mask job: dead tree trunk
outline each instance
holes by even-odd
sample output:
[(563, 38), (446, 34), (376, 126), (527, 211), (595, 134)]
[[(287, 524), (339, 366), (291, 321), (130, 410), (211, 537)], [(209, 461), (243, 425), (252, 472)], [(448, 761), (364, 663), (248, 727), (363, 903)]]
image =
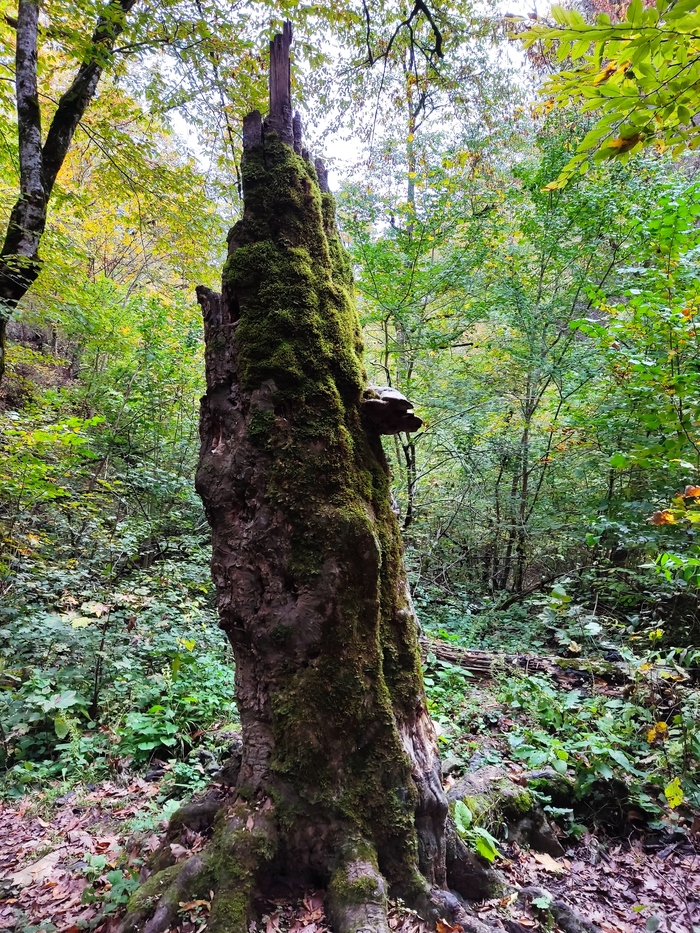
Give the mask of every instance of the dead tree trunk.
[(124, 929), (160, 933), (176, 922), (178, 902), (215, 893), (207, 930), (245, 933), (255, 914), (255, 897), (281, 877), (288, 885), (323, 885), (336, 933), (387, 932), (386, 903), (388, 891), (434, 915), (460, 916), (465, 929), (474, 929), (447, 883), (466, 894), (486, 894), (492, 878), (449, 832), (436, 738), (425, 702), (415, 616), (405, 580), (399, 529), (391, 507), (388, 470), (379, 435), (420, 426), (400, 393), (366, 389), (350, 266), (337, 233), (323, 165), (313, 166), (301, 145), (300, 121), (291, 115), (289, 60), (290, 26), (271, 45), (270, 116), (263, 122), (257, 111), (245, 118), (243, 162), (244, 215), (231, 231), (221, 295), (198, 288), (205, 324), (207, 389), (201, 412), (201, 452), (196, 482), (213, 531), (213, 571), (222, 626), (235, 651), (235, 696), (241, 718), (243, 743), (240, 768), (205, 851), (151, 878), (132, 900)]

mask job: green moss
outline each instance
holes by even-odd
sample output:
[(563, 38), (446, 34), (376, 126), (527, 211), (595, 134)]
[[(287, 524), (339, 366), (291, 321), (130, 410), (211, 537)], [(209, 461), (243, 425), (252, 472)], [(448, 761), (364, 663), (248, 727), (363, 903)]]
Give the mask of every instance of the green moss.
[(277, 849), (277, 840), (269, 825), (257, 823), (248, 829), (249, 810), (242, 805), (219, 826), (207, 851), (205, 870), (197, 883), (205, 890), (211, 889), (217, 891), (207, 929), (215, 933), (246, 933), (250, 922), (254, 918), (253, 903), (258, 878), (275, 856)]
[(509, 782), (503, 789), (499, 799), (501, 812), (506, 822), (515, 822), (532, 812), (535, 805), (534, 799), (531, 793), (526, 789)]
[[(400, 533), (390, 506), (388, 470), (379, 438), (367, 436), (359, 413), (365, 379), (359, 322), (354, 304), (351, 265), (335, 228), (333, 197), (319, 191), (315, 170), (274, 136), (266, 136), (264, 146), (246, 151), (242, 168), (246, 213), (232, 231), (224, 277), (227, 290), (236, 296), (240, 312), (235, 334), (238, 382), (249, 395), (264, 384), (272, 387), (269, 412), (251, 408), (246, 415), (247, 437), (270, 456), (266, 493), (270, 503), (292, 529), (287, 574), (292, 589), (321, 588), (325, 575), (332, 576), (317, 662), (291, 674), (271, 697), (275, 748), (272, 770), (294, 788), (305, 807), (323, 806), (356, 826), (361, 834), (375, 841), (383, 870), (391, 877), (411, 877), (417, 855), (414, 815), (417, 793), (395, 721), (413, 714), (422, 686), (416, 631), (406, 621)], [(274, 644), (293, 638), (294, 633), (279, 624), (269, 635)]]
[(470, 810), (474, 823), (478, 825), (484, 825), (485, 822), (489, 822), (489, 818), (494, 803), (490, 797), (478, 795), (465, 795), (462, 799), (464, 803)]
[(544, 776), (532, 779), (528, 781), (528, 787), (540, 794), (548, 796), (554, 806), (567, 808), (570, 807), (575, 796), (576, 790), (576, 786), (574, 781), (564, 775), (552, 773), (551, 775)]
[(361, 904), (378, 901), (381, 897), (381, 891), (376, 877), (364, 876), (350, 880), (347, 869), (344, 865), (334, 873), (328, 888), (328, 892), (331, 898), (341, 904)]
[(275, 420), (275, 416), (273, 411), (255, 410), (251, 412), (246, 428), (247, 435), (253, 444), (263, 449), (267, 447)]
[(252, 919), (250, 894), (244, 890), (224, 891), (217, 889), (215, 898), (207, 927), (210, 933), (247, 933), (249, 924)]
[(149, 908), (155, 905), (179, 873), (182, 865), (173, 865), (155, 874), (149, 878), (133, 893), (128, 902), (127, 909), (129, 913)]
[(466, 794), (460, 797), (471, 812), (475, 825), (482, 826), (495, 832), (504, 824), (509, 825), (516, 824), (532, 811), (535, 806), (535, 801), (531, 792), (504, 777), (489, 785), (485, 793)]

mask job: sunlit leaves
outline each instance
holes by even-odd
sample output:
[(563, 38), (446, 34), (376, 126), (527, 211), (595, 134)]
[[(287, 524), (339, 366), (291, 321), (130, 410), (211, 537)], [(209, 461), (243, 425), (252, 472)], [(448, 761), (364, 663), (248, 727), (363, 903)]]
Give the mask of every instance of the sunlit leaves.
[(679, 777), (675, 777), (672, 781), (668, 783), (664, 789), (664, 794), (670, 807), (673, 808), (680, 806), (684, 799), (684, 796)]
[(621, 159), (653, 143), (660, 151), (670, 147), (675, 153), (700, 145), (700, 129), (692, 119), (700, 107), (700, 96), (697, 89), (700, 81), (700, 15), (697, 2), (679, 2), (670, 6), (663, 0), (658, 0), (655, 6), (644, 7), (640, 0), (634, 0), (628, 6), (625, 21), (613, 25), (606, 13), (599, 15), (594, 25), (587, 24), (578, 12), (555, 6), (551, 11), (557, 26), (536, 25), (523, 36), (526, 47), (541, 43), (546, 50), (555, 50), (558, 61), (570, 60), (574, 67), (556, 73), (547, 80), (543, 93), (564, 105), (574, 102), (583, 112), (596, 112), (596, 120), (557, 179), (557, 186), (565, 185), (578, 171), (585, 171), (589, 160)]

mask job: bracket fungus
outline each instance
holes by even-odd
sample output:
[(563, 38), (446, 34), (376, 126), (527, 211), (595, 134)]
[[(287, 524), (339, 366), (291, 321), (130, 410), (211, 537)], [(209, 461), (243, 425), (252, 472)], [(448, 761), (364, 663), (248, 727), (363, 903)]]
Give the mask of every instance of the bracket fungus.
[(362, 411), (366, 418), (379, 434), (392, 435), (402, 432), (415, 432), (422, 426), (423, 422), (414, 412), (413, 403), (400, 392), (392, 387), (386, 387), (368, 386), (364, 391), (362, 403)]

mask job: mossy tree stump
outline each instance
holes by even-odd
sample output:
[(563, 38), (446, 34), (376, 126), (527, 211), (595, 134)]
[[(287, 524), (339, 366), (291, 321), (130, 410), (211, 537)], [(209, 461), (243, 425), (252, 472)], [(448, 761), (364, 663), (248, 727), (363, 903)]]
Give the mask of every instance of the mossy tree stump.
[[(242, 171), (245, 212), (230, 234), (221, 295), (198, 288), (205, 323), (207, 391), (201, 409), (201, 452), (196, 481), (213, 532), (213, 567), (221, 624), (235, 652), (235, 693), (242, 724), (243, 748), (239, 776), (215, 819), (210, 846), (181, 865), (153, 876), (133, 898), (124, 929), (160, 933), (176, 923), (178, 903), (215, 892), (207, 930), (245, 933), (255, 914), (255, 899), (278, 878), (290, 886), (323, 885), (335, 932), (387, 931), (386, 899), (389, 892), (435, 916), (464, 917), (460, 901), (448, 891), (450, 867), (463, 890), (481, 870), (446, 827), (448, 812), (434, 730), (428, 714), (422, 680), (416, 621), (406, 582), (399, 528), (391, 507), (389, 473), (378, 431), (392, 428), (362, 408), (366, 382), (349, 262), (336, 230), (333, 204), (321, 162), (314, 166), (301, 146), (300, 119), (292, 118), (289, 79), (289, 26), (271, 47), (271, 113), (264, 122), (256, 111), (245, 120)], [(405, 424), (407, 404), (399, 403), (400, 424)], [(378, 393), (367, 393), (376, 408)]]

